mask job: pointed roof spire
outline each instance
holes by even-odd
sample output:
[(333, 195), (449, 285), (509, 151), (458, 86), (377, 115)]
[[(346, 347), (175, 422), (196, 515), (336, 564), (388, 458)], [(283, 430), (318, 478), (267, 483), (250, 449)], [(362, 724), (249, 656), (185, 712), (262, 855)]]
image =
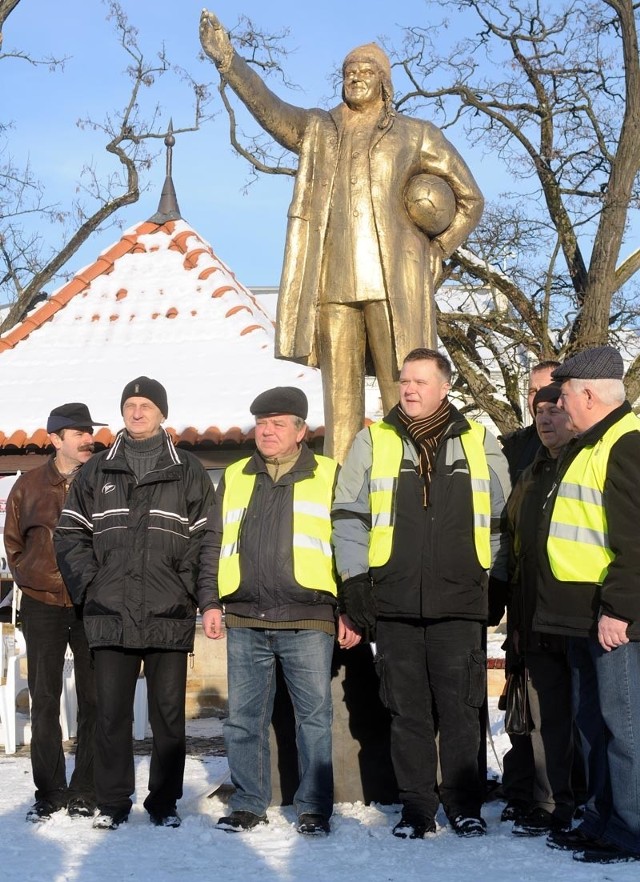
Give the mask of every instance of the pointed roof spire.
[(165, 137), (164, 142), (167, 149), (166, 164), (166, 175), (157, 212), (148, 220), (153, 223), (162, 224), (170, 220), (175, 220), (182, 219), (172, 178), (172, 149), (175, 144), (175, 137), (173, 134), (173, 126), (172, 119), (170, 119), (168, 131)]

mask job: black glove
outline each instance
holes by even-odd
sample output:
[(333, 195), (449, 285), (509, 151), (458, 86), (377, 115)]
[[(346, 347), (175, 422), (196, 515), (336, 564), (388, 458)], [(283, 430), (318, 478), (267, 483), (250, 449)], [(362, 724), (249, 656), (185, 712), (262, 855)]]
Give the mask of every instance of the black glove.
[(490, 576), (488, 582), (488, 618), (487, 622), (488, 626), (496, 626), (500, 624), (505, 612), (508, 596), (508, 583), (500, 579)]
[(348, 578), (342, 583), (340, 591), (340, 605), (353, 624), (361, 630), (363, 639), (367, 642), (375, 641), (376, 625), (376, 609), (372, 583), (367, 573)]

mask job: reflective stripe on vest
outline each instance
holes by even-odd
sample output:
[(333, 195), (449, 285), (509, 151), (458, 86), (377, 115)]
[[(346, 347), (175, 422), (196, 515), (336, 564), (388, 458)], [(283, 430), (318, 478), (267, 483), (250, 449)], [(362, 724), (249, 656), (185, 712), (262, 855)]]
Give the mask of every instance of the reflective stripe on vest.
[[(371, 528), (369, 540), (369, 567), (383, 566), (390, 559), (393, 543), (396, 488), (403, 456), (403, 441), (392, 426), (382, 421), (369, 427), (372, 441), (372, 462), (369, 497), (371, 516)], [(491, 563), (491, 547), (490, 543), (491, 519), (490, 476), (484, 448), (485, 428), (477, 423), (468, 419), (470, 431), (464, 432), (460, 438), (468, 465), (471, 479), (473, 514), (473, 530), (475, 549), (481, 566), (487, 570)]]
[[(293, 482), (293, 519), (292, 554), (295, 580), (304, 588), (326, 591), (333, 595), (337, 594), (330, 540), (331, 531), (330, 512), (337, 463), (329, 458), (315, 455), (317, 466), (312, 478)], [(239, 543), (242, 528), (257, 476), (242, 471), (249, 459), (244, 459), (228, 467), (225, 472), (225, 489), (222, 506), (223, 528), (218, 580), (220, 597), (228, 596), (238, 589), (241, 577)]]
[(614, 555), (609, 545), (607, 517), (603, 504), (603, 493), (609, 456), (613, 446), (622, 436), (633, 431), (640, 431), (640, 419), (630, 412), (613, 425), (594, 445), (583, 448), (571, 463), (558, 488), (551, 517), (547, 547), (549, 561), (554, 577), (560, 581), (572, 581), (602, 584)]

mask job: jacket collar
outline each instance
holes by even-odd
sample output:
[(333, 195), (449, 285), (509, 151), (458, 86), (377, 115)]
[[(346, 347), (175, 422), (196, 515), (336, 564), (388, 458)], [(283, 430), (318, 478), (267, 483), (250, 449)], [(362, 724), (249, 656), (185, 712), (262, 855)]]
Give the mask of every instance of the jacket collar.
[(49, 457), (47, 461), (47, 477), (52, 485), (56, 485), (64, 483), (66, 479), (58, 470), (55, 464), (55, 454)]
[[(125, 430), (123, 429), (117, 435), (112, 446), (107, 453), (104, 461), (106, 470), (122, 471), (131, 472), (124, 453), (124, 442)], [(160, 428), (163, 435), (163, 449), (153, 471), (153, 473), (170, 468), (173, 466), (182, 466), (183, 464), (179, 457), (176, 449), (169, 435), (164, 428)]]
[[(283, 479), (289, 475), (293, 476), (302, 473), (310, 473), (316, 470), (317, 466), (317, 462), (313, 453), (304, 440), (300, 446), (300, 455), (291, 469)], [(247, 462), (243, 470), (245, 474), (251, 474), (268, 473), (266, 462), (257, 449)]]

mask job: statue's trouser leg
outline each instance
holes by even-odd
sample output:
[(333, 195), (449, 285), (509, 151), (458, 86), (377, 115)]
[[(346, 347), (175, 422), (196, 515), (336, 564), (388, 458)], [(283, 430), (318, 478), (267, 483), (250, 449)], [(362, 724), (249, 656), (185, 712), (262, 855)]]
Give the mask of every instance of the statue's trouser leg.
[(320, 306), (317, 325), (319, 365), (322, 373), (325, 425), (324, 453), (343, 463), (355, 435), (364, 426), (364, 394), (365, 324), (363, 312), (359, 305), (329, 303)]
[(379, 384), (385, 414), (397, 401), (397, 376), (388, 306), (385, 301), (375, 301), (362, 304), (324, 304), (319, 307), (318, 324), (318, 352), (323, 384), (325, 427), (324, 453), (343, 463), (356, 433), (364, 426), (364, 380), (365, 346), (368, 339)]
[(398, 385), (399, 373), (397, 369), (393, 335), (388, 301), (375, 301), (366, 304), (364, 310), (366, 334), (373, 360), (376, 376), (381, 394), (383, 414), (386, 414), (398, 401)]

